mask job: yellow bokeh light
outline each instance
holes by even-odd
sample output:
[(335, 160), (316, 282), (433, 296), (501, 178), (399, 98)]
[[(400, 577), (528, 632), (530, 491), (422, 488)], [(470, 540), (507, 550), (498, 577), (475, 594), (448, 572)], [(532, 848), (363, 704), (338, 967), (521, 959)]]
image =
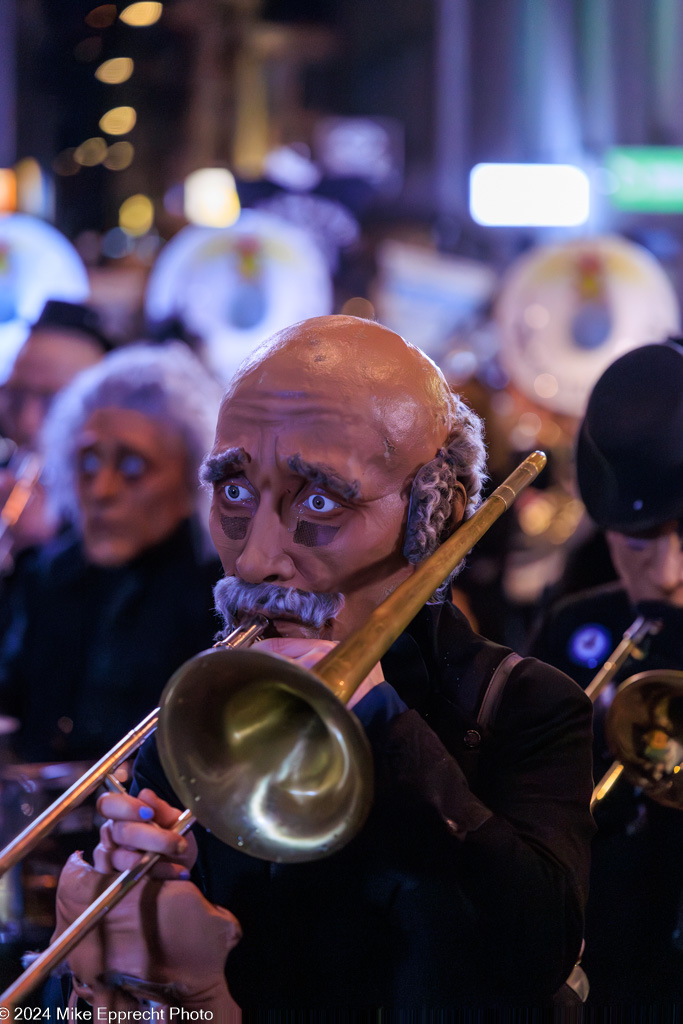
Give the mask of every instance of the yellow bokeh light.
[(49, 211), (49, 198), (45, 175), (39, 162), (34, 157), (25, 157), (16, 163), (14, 169), (16, 177), (16, 197), (17, 209), (22, 212), (45, 218)]
[(132, 144), (126, 141), (113, 143), (109, 148), (103, 163), (108, 170), (119, 171), (123, 170), (130, 166), (134, 158), (134, 148)]
[(134, 108), (127, 106), (119, 106), (111, 109), (104, 114), (99, 122), (99, 126), (102, 131), (111, 135), (118, 135), (125, 134), (130, 131), (135, 126), (137, 114)]
[(186, 218), (193, 224), (209, 227), (226, 227), (235, 223), (240, 214), (240, 204), (233, 175), (226, 168), (205, 168), (193, 172), (184, 181), (184, 210)]
[(131, 26), (140, 27), (151, 25), (158, 21), (162, 13), (163, 7), (162, 3), (158, 2), (137, 2), (127, 6), (119, 15), (120, 19), (125, 23)]
[(95, 166), (103, 162), (107, 154), (107, 143), (102, 137), (93, 137), (86, 140), (74, 150), (73, 158), (80, 166)]
[(544, 498), (541, 497), (522, 506), (519, 512), (518, 520), (523, 533), (529, 536), (541, 536), (549, 527), (553, 518), (553, 508), (551, 503)]
[(152, 201), (146, 196), (142, 194), (136, 194), (124, 201), (119, 210), (119, 227), (128, 234), (136, 237), (146, 234), (152, 226), (154, 219), (154, 207)]
[(95, 77), (99, 80), (107, 84), (120, 84), (128, 80), (133, 73), (134, 63), (132, 59), (127, 57), (111, 58), (103, 63), (95, 70)]

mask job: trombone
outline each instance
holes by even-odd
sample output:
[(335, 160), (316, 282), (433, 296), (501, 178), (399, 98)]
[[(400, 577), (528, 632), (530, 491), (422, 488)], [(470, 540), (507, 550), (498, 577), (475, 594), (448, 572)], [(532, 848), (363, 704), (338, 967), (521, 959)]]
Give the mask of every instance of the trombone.
[[(122, 789), (114, 773), (142, 744), (157, 728), (160, 708), (151, 712), (133, 729), (16, 837), (0, 851), (0, 877), (22, 860), (24, 856), (52, 831), (58, 823), (102, 785), (112, 789)], [(214, 646), (236, 650), (255, 641), (265, 629), (266, 619), (260, 617), (239, 626)]]
[(43, 468), (41, 459), (35, 452), (27, 452), (22, 454), (16, 453), (10, 461), (10, 468), (13, 469), (13, 464), (17, 462), (17, 468), (14, 474), (15, 481), (0, 510), (0, 564), (12, 545), (12, 532), (34, 493), (38, 484)]
[(683, 672), (676, 670), (662, 670), (655, 669), (634, 674), (620, 685), (608, 710), (605, 729), (608, 746), (615, 761), (595, 787), (591, 799), (591, 811), (606, 796), (622, 773), (652, 799), (659, 803), (679, 810), (683, 809)]
[[(546, 465), (544, 452), (531, 453), (465, 523), (379, 605), (360, 629), (338, 645), (309, 672), (284, 659), (240, 649), (248, 640), (199, 653), (178, 669), (163, 692), (160, 706), (92, 769), (82, 787), (78, 783), (35, 824), (40, 837), (77, 801), (77, 793), (91, 793), (105, 778), (118, 757), (125, 759), (156, 727), (160, 760), (172, 787), (188, 809), (177, 829), (187, 828), (196, 820), (225, 843), (253, 856), (278, 862), (296, 862), (326, 856), (349, 841), (363, 825), (372, 801), (372, 755), (359, 720), (344, 707), (369, 672), (472, 547)], [(157, 856), (144, 855), (136, 868), (123, 873), (0, 997), (0, 1008), (11, 1008), (22, 1001), (153, 865)], [(30, 826), (14, 845), (14, 851), (0, 853), (0, 863), (11, 864), (35, 841)], [(252, 627), (255, 635), (263, 630), (262, 622)]]
[[(622, 639), (585, 690), (587, 696), (594, 703), (614, 678), (630, 656), (641, 661), (645, 655), (643, 644), (649, 636), (658, 634), (662, 627), (660, 620), (649, 620), (639, 615), (624, 633)], [(594, 811), (599, 802), (604, 799), (611, 790), (624, 771), (623, 760), (616, 760), (595, 786), (591, 797), (590, 810)], [(625, 684), (624, 682), (617, 692), (612, 703), (616, 700)]]

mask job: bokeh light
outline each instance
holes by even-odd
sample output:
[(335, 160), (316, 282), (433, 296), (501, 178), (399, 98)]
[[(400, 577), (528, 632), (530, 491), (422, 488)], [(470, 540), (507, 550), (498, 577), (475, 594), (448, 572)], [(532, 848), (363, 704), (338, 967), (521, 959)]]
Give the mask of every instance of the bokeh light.
[(349, 299), (342, 305), (341, 313), (345, 315), (354, 316), (366, 319), (373, 319), (375, 316), (375, 310), (373, 305), (368, 299), (361, 296), (355, 296)]
[(15, 172), (10, 168), (0, 168), (0, 213), (4, 213), (13, 212), (16, 208), (17, 195), (16, 176)]
[(150, 198), (142, 194), (136, 194), (125, 200), (119, 210), (119, 227), (127, 234), (135, 237), (143, 235), (150, 229), (154, 221), (154, 207)]
[(559, 390), (559, 384), (557, 379), (552, 373), (542, 373), (537, 376), (534, 382), (534, 390), (539, 397), (545, 399), (551, 399), (556, 396)]
[(102, 163), (107, 169), (115, 171), (125, 170), (132, 162), (134, 158), (135, 152), (133, 145), (127, 141), (121, 141), (113, 144), (109, 147), (105, 158)]
[(17, 209), (22, 212), (37, 217), (49, 218), (52, 213), (52, 192), (49, 181), (40, 163), (34, 157), (26, 157), (15, 164), (16, 185), (17, 195), (16, 199)]
[(186, 178), (184, 184), (184, 210), (186, 218), (193, 224), (208, 227), (228, 227), (236, 222), (240, 214), (240, 204), (233, 175), (226, 168), (206, 168), (195, 171)]
[(99, 65), (95, 72), (95, 77), (99, 80), (107, 84), (120, 84), (126, 81), (131, 77), (134, 67), (134, 63), (132, 59), (128, 57), (119, 57), (110, 59)]
[(99, 122), (99, 126), (102, 131), (111, 135), (118, 135), (125, 134), (132, 130), (135, 125), (137, 116), (135, 109), (129, 106), (120, 106), (111, 109), (104, 114)]
[(86, 140), (76, 148), (73, 154), (74, 161), (80, 165), (88, 167), (97, 165), (103, 162), (107, 154), (107, 142), (101, 137), (93, 137)]
[(137, 2), (127, 6), (119, 15), (120, 19), (125, 23), (131, 26), (138, 27), (142, 27), (151, 25), (158, 21), (162, 14), (163, 6), (161, 2)]

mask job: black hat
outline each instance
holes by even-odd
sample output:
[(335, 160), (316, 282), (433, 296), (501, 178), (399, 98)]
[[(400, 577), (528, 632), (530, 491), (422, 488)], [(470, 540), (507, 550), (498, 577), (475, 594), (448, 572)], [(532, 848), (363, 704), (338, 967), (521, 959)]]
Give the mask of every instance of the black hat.
[(104, 332), (100, 318), (97, 312), (93, 309), (83, 305), (60, 300), (48, 300), (43, 308), (39, 318), (33, 325), (32, 330), (51, 329), (70, 331), (78, 331), (86, 335), (99, 344), (104, 352), (111, 351), (114, 347), (111, 341)]
[(669, 339), (666, 343), (645, 345), (629, 352), (610, 365), (594, 386), (579, 433), (576, 460), (579, 489), (588, 513), (599, 526), (619, 532), (639, 533), (683, 516), (683, 339)]

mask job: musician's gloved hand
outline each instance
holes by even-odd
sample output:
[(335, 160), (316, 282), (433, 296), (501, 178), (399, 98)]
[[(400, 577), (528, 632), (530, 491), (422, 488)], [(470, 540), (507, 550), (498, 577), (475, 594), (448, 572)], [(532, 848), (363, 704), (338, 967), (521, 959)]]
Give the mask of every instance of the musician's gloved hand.
[(149, 789), (142, 789), (137, 797), (115, 793), (106, 793), (98, 799), (98, 810), (107, 819), (100, 829), (100, 840), (93, 854), (95, 870), (101, 873), (119, 872), (134, 866), (142, 852), (161, 853), (163, 858), (151, 869), (150, 876), (159, 879), (187, 879), (197, 856), (196, 842), (190, 831), (182, 837), (169, 830), (181, 813)]
[[(231, 913), (208, 902), (193, 883), (186, 881), (162, 881), (143, 879), (78, 945), (68, 957), (77, 994), (95, 1006), (124, 1012), (140, 1008), (139, 1002), (122, 988), (114, 987), (105, 980), (113, 975), (131, 976), (153, 985), (149, 997), (167, 1005), (179, 1005), (188, 1010), (212, 1011), (214, 1020), (233, 1024), (241, 1019), (240, 1010), (229, 995), (223, 968), (228, 954), (241, 938), (240, 924)], [(72, 855), (61, 873), (57, 893), (57, 937), (103, 891), (112, 879), (103, 876), (76, 854)]]
[[(311, 668), (336, 646), (336, 642), (318, 639), (298, 638), (286, 638), (277, 637), (265, 639), (258, 644), (258, 650), (273, 653), (295, 662), (304, 668)], [(372, 689), (384, 681), (384, 675), (379, 661), (363, 681), (347, 703), (347, 707), (351, 710)]]

